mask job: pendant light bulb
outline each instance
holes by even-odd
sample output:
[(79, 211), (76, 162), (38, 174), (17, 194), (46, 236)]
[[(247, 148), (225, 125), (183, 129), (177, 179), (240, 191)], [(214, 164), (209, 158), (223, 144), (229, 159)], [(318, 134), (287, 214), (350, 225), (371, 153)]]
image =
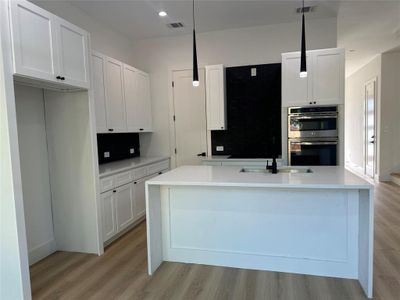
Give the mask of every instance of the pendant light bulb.
[(195, 13), (194, 0), (193, 1), (193, 24), (193, 86), (198, 88), (199, 84), (198, 69), (197, 56), (196, 41), (195, 22)]
[(304, 6), (304, 0), (303, 0), (302, 17), (302, 27), (301, 46), (301, 53), (300, 72), (300, 78), (304, 78), (307, 77), (307, 72), (306, 53), (306, 46), (305, 29), (305, 25)]

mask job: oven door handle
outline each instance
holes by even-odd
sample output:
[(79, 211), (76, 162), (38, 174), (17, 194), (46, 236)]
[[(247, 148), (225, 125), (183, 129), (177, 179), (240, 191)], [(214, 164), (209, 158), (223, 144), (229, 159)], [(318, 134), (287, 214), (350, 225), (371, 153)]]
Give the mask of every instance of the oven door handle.
[(336, 119), (339, 117), (336, 115), (328, 115), (330, 116), (325, 115), (323, 116), (290, 116), (290, 119)]
[(292, 142), (294, 141), (290, 142), (290, 144), (305, 145), (337, 145), (338, 143), (337, 141), (327, 142)]

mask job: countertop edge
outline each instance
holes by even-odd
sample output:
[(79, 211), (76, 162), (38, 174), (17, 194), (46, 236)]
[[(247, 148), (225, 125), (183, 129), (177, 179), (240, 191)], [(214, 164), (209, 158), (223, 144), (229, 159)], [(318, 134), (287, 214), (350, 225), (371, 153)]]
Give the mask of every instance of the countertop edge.
[(99, 172), (99, 179), (110, 176), (126, 171), (132, 170), (138, 168), (155, 163), (166, 160), (170, 160), (170, 157), (155, 157), (153, 158), (148, 158), (149, 160), (145, 162), (139, 163), (137, 165), (133, 166), (129, 166), (123, 167), (110, 171), (102, 173)]
[(330, 189), (365, 190), (373, 190), (374, 186), (370, 185), (351, 185), (329, 184), (276, 184), (254, 183), (240, 183), (218, 182), (177, 182), (165, 181), (149, 180), (151, 181), (146, 181), (146, 185), (154, 185), (177, 186), (197, 186), (220, 187), (231, 187), (254, 188), (278, 188), (305, 189)]

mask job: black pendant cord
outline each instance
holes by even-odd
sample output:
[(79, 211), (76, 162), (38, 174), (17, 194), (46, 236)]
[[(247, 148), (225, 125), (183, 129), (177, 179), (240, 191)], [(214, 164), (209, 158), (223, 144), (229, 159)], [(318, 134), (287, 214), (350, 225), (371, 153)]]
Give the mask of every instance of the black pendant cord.
[(196, 41), (195, 22), (195, 5), (194, 0), (193, 1), (193, 5), (192, 9), (193, 9), (192, 13), (193, 19), (193, 86), (198, 86), (199, 81), (198, 76), (198, 69), (197, 56)]
[(301, 56), (300, 73), (302, 77), (306, 77), (307, 75), (306, 56), (306, 46), (305, 29), (305, 25), (304, 6), (304, 0), (303, 0), (302, 17), (302, 27), (301, 46)]

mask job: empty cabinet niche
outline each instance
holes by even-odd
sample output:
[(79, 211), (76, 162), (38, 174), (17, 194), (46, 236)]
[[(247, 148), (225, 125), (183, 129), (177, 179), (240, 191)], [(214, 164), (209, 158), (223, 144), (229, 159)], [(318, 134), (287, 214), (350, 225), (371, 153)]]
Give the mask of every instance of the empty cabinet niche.
[(40, 88), (15, 84), (15, 94), (19, 151), (27, 241), (29, 256), (29, 263), (33, 264), (57, 250), (101, 254), (103, 250), (98, 232), (99, 223), (97, 218), (96, 177), (94, 170), (97, 163), (93, 149), (95, 149), (90, 119), (88, 91), (66, 93), (44, 90)]
[(128, 171), (118, 172), (115, 175), (100, 177), (100, 195), (102, 211), (103, 233), (103, 243), (108, 244), (123, 234), (128, 230), (134, 226), (144, 218), (146, 212), (145, 195), (145, 181), (150, 179), (169, 170), (169, 159), (163, 159), (163, 160), (135, 168)]
[(127, 132), (152, 132), (152, 127), (151, 101), (150, 94), (150, 82), (148, 74), (126, 64), (97, 52), (93, 51), (92, 57), (93, 81), (97, 133)]
[(313, 50), (307, 51), (307, 70), (308, 76), (304, 78), (300, 78), (299, 74), (300, 70), (300, 52), (282, 53), (282, 107), (315, 105), (339, 105), (344, 103), (344, 82), (345, 78), (344, 69), (344, 49), (329, 49)]
[(70, 89), (89, 88), (90, 76), (89, 68), (88, 33), (76, 26), (60, 18), (25, 0), (10, 1), (11, 30), (13, 49), (14, 72), (19, 82), (32, 83), (39, 81), (47, 83), (48, 87)]

